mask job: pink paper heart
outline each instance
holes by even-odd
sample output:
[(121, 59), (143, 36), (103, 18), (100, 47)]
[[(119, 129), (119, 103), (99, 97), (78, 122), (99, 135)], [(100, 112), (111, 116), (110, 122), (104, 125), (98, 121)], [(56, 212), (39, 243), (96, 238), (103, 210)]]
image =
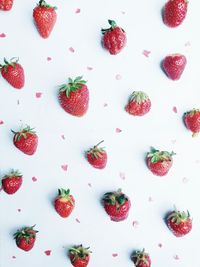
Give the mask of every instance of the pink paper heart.
[(36, 177), (32, 177), (32, 181), (35, 182), (37, 181), (37, 178)]
[(51, 252), (51, 250), (47, 250), (43, 252), (48, 256), (50, 256)]
[(61, 168), (65, 171), (67, 171), (68, 167), (68, 165), (66, 163), (65, 165), (61, 165)]

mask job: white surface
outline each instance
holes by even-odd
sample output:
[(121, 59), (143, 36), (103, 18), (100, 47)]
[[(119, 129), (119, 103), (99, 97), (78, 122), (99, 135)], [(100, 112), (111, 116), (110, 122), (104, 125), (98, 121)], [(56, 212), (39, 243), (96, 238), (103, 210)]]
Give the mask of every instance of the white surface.
[[(35, 6), (35, 1), (15, 0), (12, 11), (0, 13), (0, 31), (6, 33), (6, 38), (0, 38), (1, 63), (4, 57), (11, 58), (17, 55), (25, 69), (26, 81), (25, 88), (19, 91), (8, 85), (4, 79), (0, 78), (0, 118), (4, 123), (0, 128), (0, 167), (2, 176), (12, 168), (18, 169), (23, 173), (24, 181), (22, 188), (12, 197), (1, 191), (0, 196), (1, 221), (0, 226), (0, 267), (21, 267), (26, 263), (29, 267), (56, 266), (62, 267), (70, 265), (65, 247), (81, 243), (85, 246), (89, 246), (93, 252), (89, 266), (94, 267), (112, 267), (133, 266), (129, 256), (134, 249), (146, 248), (151, 257), (153, 267), (166, 266), (175, 267), (199, 267), (198, 261), (200, 233), (199, 192), (199, 166), (200, 137), (192, 138), (190, 132), (186, 130), (182, 122), (182, 116), (185, 111), (200, 107), (199, 94), (199, 51), (200, 43), (198, 22), (200, 5), (199, 1), (190, 1), (186, 20), (178, 29), (170, 29), (164, 25), (161, 18), (161, 9), (165, 0), (141, 1), (77, 1), (48, 1), (57, 7), (58, 20), (50, 37), (46, 40), (42, 39), (36, 30), (32, 20), (32, 10)], [(82, 74), (88, 82), (90, 93), (90, 105), (87, 115), (82, 118), (76, 118), (65, 113), (58, 104), (57, 97), (58, 85), (62, 84), (68, 79)], [(100, 204), (100, 199), (105, 192), (121, 188), (131, 198), (132, 206), (128, 219), (120, 223), (111, 222)], [(101, 28), (108, 26), (107, 19), (113, 19), (127, 31), (127, 47), (118, 56), (111, 56), (101, 46)], [(166, 177), (161, 178), (153, 176), (145, 165), (145, 156), (151, 145), (162, 150), (174, 150), (177, 154), (174, 158), (174, 165)], [(18, 129), (22, 122), (36, 128), (39, 138), (39, 146), (36, 154), (31, 157), (24, 155), (13, 146), (10, 129)], [(172, 209), (174, 204), (181, 210), (189, 210), (193, 218), (193, 231), (185, 238), (175, 238), (168, 229), (163, 220), (166, 213)], [(184, 53), (189, 61), (180, 81), (172, 82), (164, 74), (158, 65), (165, 55), (177, 52)], [(133, 90), (144, 90), (152, 100), (152, 109), (149, 114), (141, 118), (135, 118), (124, 112), (124, 107)], [(75, 210), (68, 219), (62, 219), (55, 213), (52, 203), (57, 193), (57, 188), (70, 188), (76, 200)], [(34, 249), (27, 253), (17, 248), (12, 236), (16, 229), (35, 224), (39, 231)], [(108, 157), (108, 166), (102, 171), (93, 169), (84, 158), (84, 151), (100, 141), (104, 139)], [(152, 51), (148, 59), (141, 53), (144, 49)], [(68, 164), (68, 169), (65, 173), (60, 166), (64, 164)], [(131, 223), (136, 220), (140, 222), (136, 229)], [(36, 92), (44, 93), (39, 99), (34, 96)], [(51, 256), (46, 256), (44, 250), (52, 250)], [(126, 180), (120, 178), (120, 172), (125, 173)], [(177, 106), (177, 115), (172, 110), (173, 106)], [(69, 52), (69, 47), (74, 47), (75, 53)], [(117, 74), (122, 76), (121, 80), (114, 79)], [(79, 14), (74, 13), (77, 8), (82, 9)], [(115, 128), (120, 128), (122, 132), (116, 133)], [(37, 177), (37, 182), (32, 182), (32, 177)], [(174, 260), (175, 255), (179, 256), (180, 260)], [(94, 67), (90, 72), (86, 66)], [(113, 257), (112, 253), (118, 253), (118, 257)], [(148, 201), (149, 197), (153, 197), (153, 202)], [(52, 61), (47, 61), (47, 57), (51, 57)], [(162, 249), (157, 245), (163, 243)], [(63, 133), (66, 139), (60, 138)], [(75, 222), (77, 217), (81, 223)], [(191, 45), (184, 45), (189, 41)]]

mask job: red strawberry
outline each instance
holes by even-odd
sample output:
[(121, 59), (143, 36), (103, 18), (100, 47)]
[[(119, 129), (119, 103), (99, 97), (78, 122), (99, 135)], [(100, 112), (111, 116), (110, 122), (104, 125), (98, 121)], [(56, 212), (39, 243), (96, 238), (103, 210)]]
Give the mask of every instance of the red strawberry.
[(54, 203), (54, 205), (55, 209), (60, 216), (64, 218), (68, 217), (71, 213), (73, 210), (75, 206), (75, 201), (74, 197), (70, 194), (70, 190), (68, 189), (69, 190), (62, 189), (58, 189), (58, 195), (55, 200)]
[(16, 147), (24, 153), (28, 155), (33, 155), (35, 152), (37, 148), (38, 142), (38, 138), (37, 134), (32, 130), (34, 129), (29, 127), (31, 126), (26, 126), (26, 127), (17, 132), (13, 131), (12, 132), (14, 133), (13, 142)]
[(163, 176), (167, 174), (169, 170), (172, 166), (173, 162), (172, 156), (176, 154), (174, 152), (162, 151), (156, 150), (155, 148), (151, 147), (151, 151), (147, 153), (147, 165), (150, 171), (155, 175), (159, 176)]
[(71, 262), (71, 264), (75, 267), (86, 267), (88, 264), (90, 259), (90, 255), (91, 251), (90, 252), (89, 247), (87, 248), (85, 248), (81, 245), (77, 246), (74, 246), (69, 249), (69, 255)]
[(14, 58), (11, 59), (9, 63), (4, 57), (4, 65), (1, 65), (0, 63), (0, 67), (1, 73), (4, 79), (12, 86), (17, 89), (22, 89), (20, 88), (24, 87), (25, 79), (24, 70), (22, 66), (18, 63), (18, 59)]
[(192, 136), (197, 136), (200, 131), (200, 110), (198, 109), (193, 109), (190, 111), (185, 113), (184, 116), (184, 121), (187, 128), (193, 133)]
[(129, 199), (125, 194), (121, 192), (121, 189), (118, 189), (117, 191), (105, 193), (103, 198), (103, 202), (104, 208), (107, 213), (112, 221), (116, 221), (117, 222), (125, 220), (128, 216), (129, 210), (131, 206), (131, 203)]
[(107, 154), (103, 147), (97, 147), (104, 141), (102, 141), (95, 145), (94, 147), (87, 151), (86, 156), (88, 161), (94, 168), (101, 169), (105, 168), (107, 163)]
[(185, 56), (180, 54), (173, 54), (165, 57), (162, 63), (162, 65), (163, 69), (168, 77), (169, 78), (172, 80), (179, 80), (184, 70), (187, 63), (187, 60)]
[(163, 11), (163, 20), (166, 25), (173, 28), (178, 26), (183, 22), (185, 18), (187, 13), (188, 1), (186, 0), (169, 0), (165, 5)]
[(70, 77), (67, 84), (65, 84), (61, 85), (59, 93), (59, 100), (60, 104), (64, 110), (72, 115), (79, 117), (84, 115), (87, 111), (88, 110), (89, 98), (89, 93), (88, 89), (86, 85), (86, 81), (82, 80), (81, 76), (75, 78), (73, 81)]
[(137, 251), (133, 253), (132, 258), (134, 263), (136, 267), (151, 267), (151, 261), (150, 256), (146, 253), (144, 249), (141, 251)]
[(188, 211), (186, 212), (181, 212), (179, 211), (175, 208), (167, 217), (167, 224), (169, 228), (176, 237), (181, 237), (189, 233), (192, 229), (192, 220)]
[(111, 27), (107, 29), (102, 29), (103, 38), (102, 39), (103, 46), (111, 53), (109, 54), (115, 55), (119, 53), (125, 47), (127, 40), (125, 31), (121, 28), (117, 26), (116, 22), (112, 20), (108, 20), (108, 24), (109, 23)]
[(35, 225), (31, 227), (25, 227), (20, 230), (18, 230), (14, 235), (14, 239), (15, 237), (17, 247), (25, 251), (28, 251), (32, 249), (34, 245), (36, 238), (36, 233), (39, 231), (34, 230)]
[(7, 11), (11, 10), (13, 5), (13, 0), (0, 0), (0, 10)]
[(127, 112), (131, 115), (138, 116), (142, 116), (149, 112), (151, 108), (151, 102), (147, 94), (141, 91), (134, 91), (131, 95), (128, 103), (125, 108), (126, 112)]
[(8, 194), (13, 194), (18, 191), (22, 184), (22, 176), (19, 172), (19, 171), (12, 170), (11, 172), (6, 175), (2, 178), (2, 187), (4, 191)]
[(33, 16), (35, 24), (40, 35), (44, 38), (48, 38), (52, 31), (56, 22), (57, 18), (57, 14), (55, 11), (56, 7), (53, 7), (45, 2), (44, 0), (40, 0), (38, 4), (34, 9), (33, 12)]

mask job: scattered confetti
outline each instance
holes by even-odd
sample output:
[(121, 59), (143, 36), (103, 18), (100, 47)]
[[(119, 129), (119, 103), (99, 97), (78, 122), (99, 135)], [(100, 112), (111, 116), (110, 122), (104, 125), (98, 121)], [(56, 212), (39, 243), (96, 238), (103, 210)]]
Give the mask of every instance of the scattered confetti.
[(119, 133), (123, 131), (119, 128), (116, 128), (115, 132), (116, 130), (116, 133)]
[(51, 250), (47, 250), (43, 252), (48, 256), (50, 256), (51, 252)]
[(70, 52), (74, 53), (75, 51), (73, 47), (70, 47), (69, 50)]
[(122, 180), (125, 180), (126, 176), (125, 178), (125, 173), (121, 172), (120, 171), (119, 175)]
[(121, 11), (121, 12), (123, 15), (127, 13), (125, 11)]
[(77, 218), (75, 219), (77, 223), (80, 223), (80, 220)]
[(6, 36), (6, 34), (5, 33), (1, 33), (0, 36), (0, 38), (5, 38)]
[(61, 168), (64, 170), (62, 171), (67, 171), (68, 167), (68, 165), (66, 163), (65, 165), (61, 165)]
[(16, 256), (12, 256), (12, 259), (16, 259)]
[(20, 103), (19, 99), (18, 101), (17, 99), (17, 105), (21, 104)]
[(175, 260), (179, 260), (180, 259), (178, 255), (174, 255), (173, 257)]
[(112, 255), (113, 257), (117, 257), (118, 255), (118, 253), (113, 253)]
[(189, 181), (190, 180), (186, 177), (183, 177), (182, 182), (184, 183), (188, 183)]
[(32, 177), (32, 181), (35, 182), (37, 181), (37, 178), (36, 177)]
[(185, 46), (191, 46), (191, 44), (188, 40), (185, 44)]
[(152, 51), (145, 50), (144, 49), (142, 54), (146, 57), (149, 57), (149, 55), (151, 52)]
[(172, 139), (171, 142), (173, 144), (174, 144), (178, 141), (176, 139)]
[(36, 98), (41, 98), (42, 94), (42, 92), (36, 92), (35, 94)]
[(139, 226), (139, 222), (136, 220), (135, 219), (132, 223), (133, 227), (136, 228)]
[(106, 103), (104, 103), (103, 106), (106, 107), (109, 105)]
[(93, 71), (93, 68), (89, 66), (87, 66), (87, 70), (91, 71), (92, 69)]
[(159, 243), (158, 246), (160, 248), (164, 247), (163, 246), (162, 243)]
[(65, 135), (63, 134), (62, 133), (61, 137), (64, 141), (65, 139)]
[(51, 57), (47, 57), (47, 61), (51, 61), (53, 59)]
[(78, 7), (75, 11), (76, 14), (80, 13), (81, 9), (79, 8)]
[(0, 125), (4, 124), (3, 120), (0, 120)]
[(88, 183), (88, 186), (91, 187), (92, 187), (91, 183)]
[(174, 113), (177, 113), (177, 107), (174, 106), (172, 110), (173, 110)]
[(117, 80), (121, 80), (122, 78), (123, 77), (119, 74), (116, 74), (115, 79)]
[(148, 199), (149, 202), (153, 202), (153, 198), (150, 196)]
[(22, 212), (21, 211), (20, 207), (19, 209), (17, 209), (18, 212)]

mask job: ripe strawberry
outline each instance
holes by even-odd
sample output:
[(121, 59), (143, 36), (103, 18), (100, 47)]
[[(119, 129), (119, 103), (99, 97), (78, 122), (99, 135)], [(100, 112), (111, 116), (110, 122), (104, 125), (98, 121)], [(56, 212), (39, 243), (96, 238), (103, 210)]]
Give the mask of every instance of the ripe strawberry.
[(14, 235), (14, 239), (15, 237), (17, 247), (25, 251), (28, 251), (32, 249), (34, 245), (36, 238), (36, 233), (39, 231), (34, 230), (35, 225), (31, 227), (25, 227), (20, 230), (18, 230)]
[(11, 172), (6, 175), (2, 178), (2, 187), (4, 191), (8, 194), (13, 194), (18, 191), (22, 184), (22, 175), (16, 170), (12, 170)]
[(108, 20), (108, 24), (109, 23), (111, 27), (107, 29), (103, 29), (101, 30), (103, 35), (102, 42), (104, 47), (108, 50), (110, 54), (115, 55), (119, 53), (125, 47), (127, 40), (125, 31), (121, 28), (117, 26), (116, 22), (112, 20)]
[(181, 237), (189, 233), (192, 229), (192, 220), (188, 211), (186, 212), (181, 212), (179, 211), (175, 208), (167, 217), (167, 225), (172, 232), (176, 237)]
[(151, 260), (149, 254), (146, 253), (144, 249), (141, 251), (135, 251), (132, 256), (132, 259), (136, 267), (151, 267)]
[(125, 194), (121, 192), (121, 189), (116, 190), (118, 191), (113, 192), (109, 192), (104, 194), (103, 198), (103, 202), (104, 208), (107, 213), (112, 221), (116, 221), (117, 222), (125, 220), (128, 216), (129, 210), (131, 206), (131, 203), (129, 199)]
[(13, 0), (0, 0), (0, 10), (7, 11), (11, 10), (13, 5)]
[(38, 138), (37, 134), (32, 130), (34, 129), (29, 127), (31, 126), (26, 126), (26, 127), (17, 132), (16, 132), (12, 130), (13, 134), (14, 132), (13, 142), (16, 147), (24, 153), (28, 155), (33, 155), (35, 152), (37, 148), (38, 142)]
[(188, 1), (186, 0), (169, 0), (165, 5), (163, 11), (163, 20), (166, 25), (173, 28), (178, 26), (183, 22), (185, 18), (187, 13)]
[(149, 112), (151, 108), (151, 102), (147, 94), (141, 91), (134, 91), (131, 95), (128, 103), (125, 108), (126, 112), (127, 112), (131, 115), (138, 116), (142, 116)]
[(193, 133), (192, 136), (197, 136), (200, 131), (200, 110), (198, 109), (193, 109), (189, 111), (184, 114), (184, 121), (187, 128)]
[(70, 77), (67, 84), (64, 84), (60, 86), (59, 97), (59, 101), (61, 106), (64, 110), (72, 115), (77, 116), (79, 117), (84, 115), (87, 111), (88, 110), (89, 98), (89, 93), (88, 89), (86, 85), (86, 81), (82, 79), (81, 75), (80, 77), (76, 77), (73, 81)]
[(88, 161), (94, 168), (101, 169), (105, 168), (107, 163), (107, 154), (103, 147), (97, 147), (104, 141), (102, 141), (100, 142), (92, 148), (89, 148), (91, 149), (87, 151), (86, 156)]
[(40, 35), (44, 38), (48, 38), (52, 31), (56, 22), (57, 18), (57, 13), (55, 12), (56, 8), (57, 7), (53, 7), (45, 2), (44, 0), (40, 0), (36, 7), (34, 8), (33, 12), (33, 16), (35, 24)]
[(172, 166), (173, 162), (172, 156), (176, 154), (172, 151), (171, 153), (167, 151), (161, 151), (154, 149), (156, 148), (151, 147), (151, 151), (147, 153), (147, 165), (150, 171), (155, 175), (159, 176), (163, 176), (167, 174), (169, 170)]
[(185, 56), (180, 54), (173, 54), (165, 57), (162, 63), (162, 65), (163, 69), (168, 77), (169, 78), (172, 80), (179, 80), (184, 70), (187, 63), (187, 60)]
[(87, 248), (85, 248), (81, 245), (77, 246), (74, 246), (69, 249), (69, 255), (71, 262), (71, 264), (75, 267), (86, 267), (88, 264), (90, 259), (90, 255), (91, 251), (90, 252), (89, 247)]
[(22, 66), (18, 63), (18, 59), (14, 58), (11, 59), (9, 63), (4, 57), (4, 65), (0, 64), (0, 67), (1, 73), (4, 79), (12, 86), (17, 89), (22, 89), (20, 88), (24, 87), (25, 79), (24, 70)]
[(71, 213), (73, 210), (75, 206), (75, 201), (74, 197), (70, 194), (70, 190), (68, 189), (69, 190), (62, 189), (58, 189), (58, 195), (55, 200), (54, 203), (54, 205), (55, 209), (60, 216), (64, 218), (68, 217)]

